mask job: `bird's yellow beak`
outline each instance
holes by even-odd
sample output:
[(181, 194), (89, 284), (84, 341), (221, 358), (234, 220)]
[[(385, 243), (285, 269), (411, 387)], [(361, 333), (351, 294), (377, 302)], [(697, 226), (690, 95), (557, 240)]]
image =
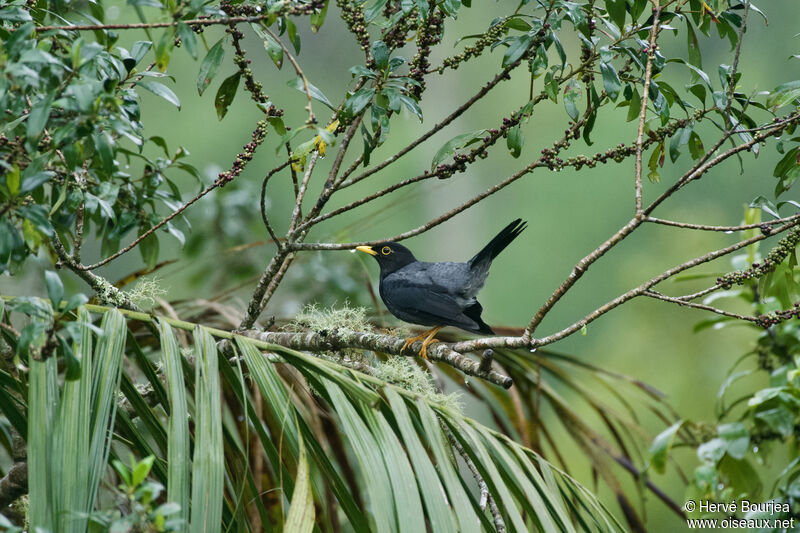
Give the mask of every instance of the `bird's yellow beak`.
[(367, 246), (359, 246), (355, 249), (360, 251), (374, 256), (378, 255), (371, 247)]

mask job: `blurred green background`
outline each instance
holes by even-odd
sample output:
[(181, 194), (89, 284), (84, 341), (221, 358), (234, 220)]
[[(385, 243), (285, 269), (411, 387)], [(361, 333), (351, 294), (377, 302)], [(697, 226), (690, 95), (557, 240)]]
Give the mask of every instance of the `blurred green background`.
[[(481, 294), (485, 321), (491, 325), (523, 327), (579, 259), (597, 247), (633, 215), (633, 158), (622, 163), (558, 172), (538, 170), (433, 230), (405, 242), (423, 260), (466, 260), (506, 224), (517, 216), (529, 221), (529, 229), (499, 257)], [(664, 392), (668, 400), (683, 418), (714, 421), (717, 393), (733, 363), (749, 348), (759, 331), (745, 326), (692, 333), (693, 324), (709, 316), (705, 313), (639, 297), (553, 347), (607, 369), (633, 376)], [(161, 232), (161, 259), (179, 259), (155, 273), (169, 300), (211, 297), (236, 287), (225, 301), (242, 309), (275, 248), (270, 243), (235, 251), (229, 249), (269, 239), (259, 219), (257, 199), (263, 175), (286, 155), (271, 131), (255, 158), (236, 181), (197, 203), (187, 214), (191, 227), (184, 253), (175, 239)], [(430, 180), (336, 218), (313, 231), (307, 241), (357, 241), (383, 238), (415, 227), (461, 203), (529, 163), (564, 132), (568, 118), (561, 103), (542, 102), (523, 129), (525, 144), (520, 159), (513, 159), (501, 143), (483, 160), (447, 180)], [(200, 169), (205, 186), (230, 165), (249, 138), (259, 114), (241, 89), (225, 119), (218, 122), (212, 100), (219, 83), (234, 71), (228, 47), (223, 68), (203, 98), (195, 90), (199, 64), (181, 49), (174, 52), (168, 70), (176, 83), (166, 82), (181, 99), (180, 111), (152, 94), (142, 92), (145, 134), (163, 136), (172, 151), (181, 144), (191, 155), (185, 160)], [(609, 300), (674, 265), (738, 240), (738, 235), (711, 234), (651, 225), (639, 230), (597, 263), (553, 310), (536, 333), (541, 337), (563, 328)], [(658, 217), (696, 223), (730, 225), (741, 222), (744, 206), (759, 194), (771, 198), (775, 182), (771, 172), (778, 157), (773, 144), (763, 147), (757, 159), (746, 153), (743, 174), (735, 157), (678, 193), (653, 214)], [(263, 316), (290, 317), (307, 302), (330, 305), (348, 298), (353, 303), (374, 309), (365, 287), (366, 276), (376, 285), (377, 266), (347, 252), (306, 252), (299, 258)], [(766, 90), (797, 76), (798, 61), (788, 57), (800, 50), (796, 37), (798, 16), (796, 0), (772, 0), (758, 4), (770, 21), (751, 13), (740, 63), (742, 92)], [(528, 99), (529, 77), (522, 67), (478, 105), (393, 166), (332, 198), (330, 210), (378, 188), (421, 173), (444, 142), (461, 133), (494, 126)], [(501, 48), (451, 72), (430, 75), (422, 105), (424, 124), (408, 113), (393, 121), (388, 142), (372, 154), (376, 163), (398, 150), (465, 101), (500, 68)], [(303, 46), (298, 58), (309, 80), (336, 104), (350, 85), (349, 67), (363, 63), (363, 55), (337, 17), (338, 9), (332, 4), (325, 25), (314, 35), (304, 19), (298, 20)], [(296, 76), (287, 62), (279, 72), (252, 31), (245, 27), (245, 46), (255, 74), (274, 103), (285, 110), (286, 125), (303, 125), (305, 96), (285, 84)], [(433, 55), (431, 65), (462, 48), (453, 46), (460, 37), (483, 31), (493, 17), (513, 11), (516, 2), (477, 2), (448, 27), (444, 43)], [(575, 141), (568, 154), (592, 154), (636, 138), (636, 122), (625, 122), (627, 108), (602, 112), (592, 135), (593, 147)], [(275, 176), (268, 187), (269, 213), (278, 234), (285, 230), (293, 202), (288, 171)], [(712, 38), (701, 38), (704, 68), (715, 78), (716, 66), (731, 61), (730, 45), (712, 32)], [(644, 182), (645, 204), (671, 185), (691, 164), (686, 154), (673, 165), (667, 157), (659, 183)], [(653, 531), (672, 531), (686, 526), (648, 493), (646, 517)], [(0, 277), (2, 294), (28, 294), (42, 283), (40, 270), (34, 264), (19, 278)], [(100, 273), (114, 281), (144, 266), (136, 251), (104, 267)], [(565, 439), (564, 453), (578, 479), (592, 488), (592, 477), (581, 454)], [(661, 48), (686, 57), (685, 26), (676, 22), (677, 32), (664, 31)], [(671, 465), (666, 475), (651, 478), (681, 504), (684, 484)], [(708, 286), (709, 280), (661, 284), (660, 291), (681, 295)], [(133, 11), (121, 2), (108, 8), (106, 23), (138, 21)], [(663, 75), (678, 90), (688, 82), (687, 69), (671, 63)], [(333, 148), (316, 171), (308, 198), (315, 198), (333, 158)], [(672, 453), (689, 477), (698, 462), (693, 451), (677, 449)], [(189, 199), (201, 186), (183, 173), (171, 175)], [(642, 412), (647, 443), (664, 425)], [(697, 268), (701, 273), (731, 270), (729, 258)], [(569, 55), (576, 58), (577, 38), (567, 30), (561, 37)], [(99, 246), (88, 241), (83, 255), (87, 263), (99, 258)], [(224, 34), (222, 29), (213, 26), (203, 33), (209, 47)], [(120, 45), (128, 47), (145, 35), (121, 31)], [(739, 387), (766, 386), (766, 376), (762, 373)], [(479, 405), (469, 404), (466, 411), (491, 424)], [(699, 131), (707, 148), (716, 138), (713, 130)], [(361, 151), (360, 140), (356, 138), (345, 166)], [(329, 111), (315, 101), (314, 110), (326, 122)], [(770, 465), (763, 466), (762, 482), (770, 484)], [(74, 277), (72, 290), (87, 290)], [(140, 169), (131, 161), (132, 175)]]

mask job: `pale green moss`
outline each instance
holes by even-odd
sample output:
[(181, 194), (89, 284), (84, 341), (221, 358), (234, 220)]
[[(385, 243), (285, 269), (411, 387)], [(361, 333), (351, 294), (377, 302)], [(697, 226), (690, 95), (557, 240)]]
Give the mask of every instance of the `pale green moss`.
[(394, 384), (431, 401), (442, 405), (457, 412), (461, 412), (461, 399), (459, 393), (444, 394), (437, 391), (436, 387), (430, 375), (417, 365), (404, 356), (392, 356), (384, 362), (379, 362), (374, 366), (373, 375), (378, 378)]
[(327, 330), (338, 329), (342, 331), (363, 332), (369, 332), (373, 329), (366, 317), (366, 309), (359, 307), (350, 307), (346, 301), (342, 307), (325, 309), (320, 308), (315, 304), (308, 305), (300, 311), (292, 322), (285, 328), (290, 331), (301, 331), (309, 329), (317, 332)]
[(152, 307), (156, 303), (156, 299), (161, 297), (168, 292), (160, 284), (160, 280), (155, 276), (152, 278), (144, 278), (138, 281), (136, 285), (127, 293), (128, 298), (139, 307), (146, 308)]

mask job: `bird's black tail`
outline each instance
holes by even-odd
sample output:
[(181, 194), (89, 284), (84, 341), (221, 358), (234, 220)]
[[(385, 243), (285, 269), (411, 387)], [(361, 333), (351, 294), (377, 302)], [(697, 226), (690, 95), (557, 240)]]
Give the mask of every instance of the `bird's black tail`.
[(520, 219), (516, 219), (507, 226), (501, 231), (479, 252), (470, 260), (470, 266), (486, 261), (491, 261), (502, 251), (526, 228), (527, 224)]

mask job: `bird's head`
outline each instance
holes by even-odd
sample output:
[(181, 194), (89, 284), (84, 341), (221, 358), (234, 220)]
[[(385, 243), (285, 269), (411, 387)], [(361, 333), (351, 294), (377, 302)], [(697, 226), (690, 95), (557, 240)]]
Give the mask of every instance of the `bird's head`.
[(378, 262), (382, 277), (416, 261), (416, 259), (411, 251), (405, 247), (395, 242), (388, 242), (373, 246), (359, 246), (355, 249), (373, 256)]

